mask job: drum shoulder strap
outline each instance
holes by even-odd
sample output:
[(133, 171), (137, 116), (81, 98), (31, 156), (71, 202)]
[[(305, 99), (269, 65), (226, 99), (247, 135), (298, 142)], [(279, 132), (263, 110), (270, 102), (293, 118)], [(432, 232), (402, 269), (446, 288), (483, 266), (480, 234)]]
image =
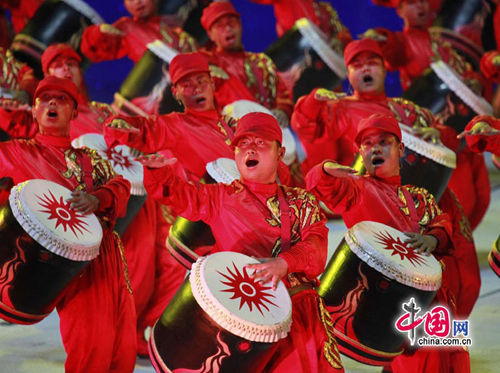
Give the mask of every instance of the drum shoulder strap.
[(77, 154), (78, 159), (81, 166), (82, 172), (82, 179), (85, 185), (85, 189), (87, 193), (92, 193), (94, 190), (93, 180), (92, 176), (93, 168), (91, 159), (88, 155), (81, 151), (80, 150)]

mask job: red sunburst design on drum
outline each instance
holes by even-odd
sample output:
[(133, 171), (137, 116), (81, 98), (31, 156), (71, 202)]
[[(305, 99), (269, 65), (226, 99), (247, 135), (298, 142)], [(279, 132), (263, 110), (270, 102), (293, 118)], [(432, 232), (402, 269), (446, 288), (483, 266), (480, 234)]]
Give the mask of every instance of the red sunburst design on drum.
[(376, 233), (374, 234), (380, 244), (385, 245), (383, 249), (389, 250), (393, 250), (391, 257), (399, 254), (401, 260), (403, 261), (406, 259), (415, 267), (418, 265), (427, 265), (423, 254), (417, 252), (413, 249), (409, 247), (407, 243), (402, 242), (398, 236), (395, 240), (388, 232)]
[(111, 162), (114, 169), (120, 168), (125, 169), (132, 173), (137, 172), (137, 165), (131, 162), (129, 156), (123, 154), (124, 149), (118, 150), (114, 148), (109, 149), (104, 150), (107, 159)]
[(250, 312), (252, 312), (254, 306), (264, 316), (261, 307), (269, 311), (269, 309), (265, 303), (267, 303), (277, 307), (279, 307), (268, 298), (275, 298), (275, 296), (265, 291), (272, 289), (270, 286), (264, 286), (259, 282), (257, 282), (249, 276), (246, 268), (243, 268), (243, 272), (242, 274), (233, 262), (234, 272), (228, 267), (226, 268), (230, 275), (227, 275), (218, 271), (218, 273), (228, 280), (228, 282), (221, 281), (221, 283), (230, 287), (231, 288), (221, 291), (226, 292), (232, 292), (233, 296), (229, 299), (235, 299), (240, 298), (240, 311), (244, 304), (248, 305)]
[(50, 195), (44, 194), (43, 197), (37, 196), (40, 201), (39, 205), (47, 209), (38, 211), (49, 214), (48, 220), (56, 219), (56, 228), (60, 225), (62, 225), (65, 233), (69, 227), (75, 236), (78, 237), (77, 231), (81, 234), (83, 234), (83, 230), (90, 233), (90, 231), (84, 227), (89, 225), (81, 219), (83, 215), (70, 208), (69, 203), (65, 202), (61, 195), (59, 203), (51, 191), (48, 191)]

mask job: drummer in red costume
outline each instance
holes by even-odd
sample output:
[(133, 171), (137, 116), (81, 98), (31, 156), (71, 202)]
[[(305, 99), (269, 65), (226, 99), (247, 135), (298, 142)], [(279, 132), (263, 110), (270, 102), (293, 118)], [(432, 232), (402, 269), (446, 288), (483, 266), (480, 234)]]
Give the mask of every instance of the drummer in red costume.
[[(240, 119), (232, 144), (241, 178), (230, 184), (194, 185), (176, 177), (170, 167), (162, 167), (176, 162), (156, 155), (143, 157), (141, 161), (145, 166), (145, 185), (150, 195), (162, 202), (171, 204), (180, 215), (188, 219), (205, 221), (211, 227), (217, 242), (212, 252), (233, 251), (263, 259), (261, 264), (249, 265), (248, 268), (256, 270), (252, 277), (275, 286), (282, 279), (292, 294), (292, 329), (287, 338), (282, 340), (266, 371), (273, 372), (339, 372), (343, 371), (335, 339), (332, 332), (320, 319), (320, 315), (328, 317), (322, 301), (313, 287), (317, 282), (316, 278), (324, 269), (327, 251), (327, 230), (315, 198), (301, 189), (277, 186), (276, 175), (279, 162), (286, 150), (281, 146), (282, 137), (281, 130), (275, 118), (265, 113), (250, 113)], [(291, 212), (290, 229), (279, 228), (287, 225), (280, 217), (280, 208), (285, 208), (285, 200)]]
[(279, 77), (276, 67), (269, 57), (262, 53), (245, 52), (242, 43), (242, 28), (240, 15), (229, 1), (217, 1), (212, 3), (204, 9), (201, 22), (215, 46), (214, 50), (207, 53), (216, 89), (216, 99), (221, 108), (237, 100), (251, 100), (259, 103), (267, 108), (272, 110), (282, 126), (287, 126), (293, 107), (291, 92), (286, 89), (283, 80)]
[[(128, 281), (123, 251), (118, 235), (112, 231), (116, 218), (124, 214), (130, 191), (130, 183), (114, 173), (109, 163), (98, 156), (96, 152), (88, 149), (80, 150), (71, 147), (69, 134), (70, 120), (78, 116), (77, 103), (79, 96), (77, 88), (71, 80), (54, 77), (48, 77), (40, 82), (36, 92), (32, 112), (40, 130), (33, 140), (14, 140), (0, 144), (0, 177), (10, 176), (16, 184), (31, 179), (48, 179), (74, 191), (69, 201), (75, 210), (85, 214), (94, 212), (100, 219), (104, 232), (99, 255), (85, 270), (70, 283), (57, 307), (60, 319), (60, 328), (62, 339), (67, 355), (64, 371), (85, 373), (92, 372), (133, 372), (136, 353), (135, 330), (135, 309)], [(86, 159), (90, 160), (93, 170), (82, 171)]]
[(191, 52), (197, 49), (195, 40), (180, 28), (170, 28), (167, 24), (156, 12), (155, 0), (124, 0), (125, 7), (132, 17), (122, 17), (113, 24), (92, 25), (86, 28), (83, 34), (81, 45), (82, 53), (93, 62), (98, 62), (119, 59), (126, 56), (136, 64), (147, 49), (147, 44), (159, 40), (175, 50), (181, 52)]
[[(360, 153), (367, 171), (367, 176), (357, 176), (355, 170), (349, 167), (340, 165), (333, 161), (327, 160), (313, 168), (306, 177), (308, 190), (312, 192), (332, 210), (341, 214), (348, 228), (362, 221), (373, 221), (385, 224), (404, 232), (409, 238), (405, 240), (417, 251), (428, 255), (432, 254), (440, 258), (453, 253), (452, 226), (449, 216), (442, 213), (433, 197), (427, 190), (410, 185), (402, 186), (399, 171), (399, 159), (404, 155), (404, 146), (401, 142), (401, 132), (398, 122), (395, 118), (382, 115), (375, 115), (360, 121), (355, 141), (360, 147)], [(466, 360), (470, 366), (468, 354), (460, 348), (435, 350), (421, 347), (415, 352), (406, 351), (392, 362), (393, 372), (450, 372), (458, 360), (449, 358), (453, 353), (459, 355), (461, 364)], [(452, 306), (442, 288), (438, 294), (438, 300)]]
[(276, 29), (278, 37), (282, 36), (293, 27), (296, 21), (302, 18), (307, 18), (317, 26), (328, 36), (333, 39), (336, 38), (340, 40), (344, 47), (352, 40), (352, 36), (347, 28), (340, 20), (337, 12), (328, 1), (304, 0), (252, 0), (253, 2), (268, 5), (273, 5), (276, 22)]

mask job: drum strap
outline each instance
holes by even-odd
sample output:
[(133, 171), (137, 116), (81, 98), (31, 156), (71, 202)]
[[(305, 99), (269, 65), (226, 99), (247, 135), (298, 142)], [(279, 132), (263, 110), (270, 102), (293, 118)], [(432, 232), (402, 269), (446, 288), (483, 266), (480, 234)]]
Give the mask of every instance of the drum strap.
[(413, 198), (408, 190), (405, 186), (402, 186), (401, 188), (406, 200), (409, 211), (412, 228), (415, 233), (420, 232), (420, 228), (418, 215), (416, 211), (416, 207)]
[(80, 162), (82, 170), (82, 179), (85, 185), (86, 191), (88, 193), (92, 193), (94, 190), (92, 174), (93, 169), (90, 157), (84, 153), (80, 151), (78, 153), (77, 151), (77, 156)]

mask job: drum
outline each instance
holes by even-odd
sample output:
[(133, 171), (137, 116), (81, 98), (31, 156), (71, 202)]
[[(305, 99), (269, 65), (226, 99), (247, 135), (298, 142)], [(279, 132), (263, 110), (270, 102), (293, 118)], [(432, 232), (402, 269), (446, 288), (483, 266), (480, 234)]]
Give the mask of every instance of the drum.
[[(70, 45), (83, 56), (80, 52), (80, 47), (81, 39), (84, 29), (91, 24), (99, 24), (104, 22), (97, 12), (89, 6), (86, 2), (79, 0), (46, 0), (41, 5), (20, 33), (16, 35), (10, 48), (18, 60), (26, 63), (33, 68), (38, 79), (43, 79), (43, 74), (41, 63), (41, 56), (45, 50), (50, 44), (59, 43), (66, 43)], [(82, 68), (87, 64), (85, 59), (82, 59)]]
[(347, 74), (342, 53), (341, 41), (333, 49), (330, 44), (329, 39), (319, 28), (306, 18), (302, 18), (297, 21), (291, 29), (268, 48), (265, 53), (272, 59), (285, 82), (293, 93), (294, 100), (309, 93), (316, 87), (321, 87), (332, 89), (337, 86), (346, 78)]
[(499, 236), (493, 245), (488, 257), (488, 260), (491, 267), (496, 274), (500, 277), (500, 236)]
[(147, 194), (143, 184), (143, 167), (139, 162), (135, 160), (135, 157), (140, 155), (140, 152), (125, 145), (119, 145), (113, 148), (108, 148), (103, 135), (95, 133), (91, 133), (80, 136), (72, 141), (73, 147), (78, 148), (86, 147), (96, 150), (100, 156), (110, 162), (115, 172), (121, 175), (131, 183), (131, 194), (127, 206), (127, 211), (125, 217), (117, 219), (114, 229), (122, 236), (147, 199)]
[(125, 115), (138, 115), (143, 116), (165, 114), (175, 111), (182, 111), (182, 107), (174, 98), (171, 91), (172, 86), (168, 70), (170, 62), (179, 52), (170, 47), (159, 40), (155, 40), (157, 41), (147, 44), (148, 49), (133, 68), (120, 87), (118, 92), (114, 96), (114, 101), (112, 105), (115, 110)]
[(2, 245), (0, 252), (0, 318), (12, 323), (23, 324), (35, 324), (50, 314), (63, 294), (64, 288), (88, 263), (98, 255), (103, 233), (101, 226), (94, 214), (83, 215), (72, 210), (66, 201), (70, 196), (70, 190), (51, 181), (35, 179), (14, 186), (9, 197), (9, 203), (5, 202), (0, 206), (2, 218), (0, 222), (0, 241)]
[(470, 63), (474, 66), (475, 70), (479, 71), (479, 62), (484, 51), (483, 46), (487, 47), (485, 50), (495, 49), (494, 45), (489, 44), (494, 40), (493, 21), (492, 15), (495, 7), (494, 2), (490, 0), (448, 0), (443, 3), (430, 31), (432, 35), (438, 36), (448, 42)]
[[(222, 115), (227, 115), (232, 117), (238, 119), (247, 114), (253, 112), (260, 112), (275, 116), (274, 115), (271, 110), (256, 102), (247, 100), (239, 100), (225, 106), (222, 111)], [(285, 147), (286, 151), (283, 161), (289, 167), (297, 158), (297, 143), (293, 134), (289, 127), (281, 127), (282, 133), (283, 146)]]
[(200, 21), (203, 11), (213, 0), (159, 0), (157, 7), (158, 14), (162, 15), (166, 18), (168, 25), (182, 27), (184, 31), (188, 33), (195, 38), (198, 44), (202, 47), (209, 39), (207, 34), (202, 26)]
[(411, 101), (420, 106), (430, 109), (432, 113), (441, 118), (445, 124), (455, 129), (460, 134), (471, 119), (477, 115), (493, 115), (493, 108), (485, 99), (477, 95), (464, 83), (459, 75), (450, 67), (442, 61), (438, 61), (431, 64), (431, 67), (420, 77), (404, 92), (402, 97)]
[(380, 223), (365, 221), (357, 224), (348, 230), (329, 262), (320, 280), (321, 284), (317, 291), (323, 299), (332, 317), (334, 329), (340, 352), (349, 357), (366, 364), (380, 366), (385, 365), (402, 352), (407, 335), (396, 330), (395, 323), (402, 311), (402, 305), (413, 297), (420, 308), (425, 312), (441, 285), (442, 270), (438, 261), (432, 256), (428, 257), (415, 252), (404, 243), (406, 237), (402, 232)]
[[(191, 221), (179, 216), (170, 229), (166, 244), (167, 248), (173, 257), (189, 270), (191, 269), (192, 265), (201, 255), (205, 255), (215, 243), (215, 239), (209, 226), (201, 221)], [(220, 158), (207, 164), (206, 167), (207, 172), (200, 182), (210, 184), (221, 182), (229, 184), (240, 177), (235, 160), (227, 158)]]
[[(408, 184), (425, 188), (439, 201), (447, 185), (456, 166), (456, 156), (454, 152), (440, 143), (435, 144), (424, 140), (413, 134), (412, 128), (400, 123), (402, 135), (402, 142), (405, 146), (405, 150), (404, 155), (400, 162), (400, 172), (402, 185)], [(357, 170), (361, 175), (366, 172), (361, 156), (358, 154), (352, 164), (351, 167)]]
[(233, 372), (249, 373), (262, 372), (265, 366), (275, 352), (279, 340), (286, 337), (291, 327), (292, 315), (291, 300), (285, 287), (281, 281), (275, 292), (270, 286), (264, 286), (249, 277), (252, 272), (246, 269), (245, 265), (260, 262), (241, 253), (225, 252), (199, 258), (193, 267), (189, 277), (183, 283), (153, 328), (149, 344), (150, 358), (157, 373), (199, 371), (226, 373)]

